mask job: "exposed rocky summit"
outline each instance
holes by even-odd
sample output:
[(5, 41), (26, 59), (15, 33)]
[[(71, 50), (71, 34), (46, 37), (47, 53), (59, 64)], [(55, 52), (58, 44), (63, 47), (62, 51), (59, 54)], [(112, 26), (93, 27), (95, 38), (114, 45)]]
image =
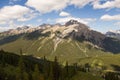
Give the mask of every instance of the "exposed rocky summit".
[(28, 26), (20, 27), (16, 29), (14, 29), (4, 32), (0, 33), (0, 44), (2, 45), (15, 41), (20, 38), (22, 37), (23, 38), (29, 40), (36, 40), (40, 39), (44, 41), (41, 43), (45, 43), (44, 38), (46, 41), (46, 39), (50, 40), (49, 39), (53, 41), (54, 45), (54, 50), (56, 50), (59, 44), (63, 42), (65, 40), (70, 40), (68, 39), (80, 42), (85, 42), (85, 41), (90, 43), (96, 46), (105, 51), (116, 53), (119, 53), (120, 51), (120, 41), (116, 39), (109, 37), (105, 37), (107, 36), (99, 32), (92, 30), (86, 25), (75, 20), (71, 20), (67, 22), (66, 21), (65, 25), (55, 24), (56, 25), (44, 24), (34, 28), (32, 28)]

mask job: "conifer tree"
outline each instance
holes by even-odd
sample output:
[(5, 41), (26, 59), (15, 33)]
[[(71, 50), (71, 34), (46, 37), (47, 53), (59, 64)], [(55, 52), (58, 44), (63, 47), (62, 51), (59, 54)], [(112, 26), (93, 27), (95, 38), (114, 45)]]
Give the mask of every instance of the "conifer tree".
[(23, 73), (24, 79), (25, 80), (29, 80), (29, 74), (26, 72)]
[(39, 69), (37, 64), (36, 63), (34, 71), (32, 76), (33, 80), (40, 80), (40, 74)]
[(65, 79), (68, 80), (69, 80), (69, 69), (68, 62), (66, 62), (65, 70), (65, 74), (63, 75), (65, 75)]
[(18, 80), (24, 80), (24, 74), (23, 74), (25, 71), (25, 67), (22, 54), (22, 50), (20, 50), (20, 55), (21, 53), (20, 58), (18, 64), (18, 66), (16, 78)]
[(53, 65), (54, 64), (50, 63), (50, 71), (49, 75), (48, 80), (53, 80), (54, 78), (53, 69)]
[(4, 71), (2, 66), (0, 64), (0, 80), (4, 80), (5, 76)]
[(54, 79), (52, 80), (59, 80), (60, 74), (60, 68), (58, 62), (57, 57), (55, 57), (53, 65), (53, 71)]
[(44, 60), (43, 64), (43, 68), (44, 78), (47, 79), (49, 75), (49, 66), (46, 60), (46, 57), (44, 55), (43, 62)]

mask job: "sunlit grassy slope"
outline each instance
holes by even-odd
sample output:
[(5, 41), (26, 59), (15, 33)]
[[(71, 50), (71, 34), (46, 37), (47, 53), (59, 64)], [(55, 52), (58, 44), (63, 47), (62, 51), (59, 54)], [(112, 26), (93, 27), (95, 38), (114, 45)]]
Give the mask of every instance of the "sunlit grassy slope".
[(75, 40), (67, 39), (62, 39), (59, 43), (59, 41), (55, 43), (54, 40), (54, 39), (47, 37), (40, 37), (39, 39), (27, 40), (29, 39), (20, 38), (15, 41), (7, 43), (7, 44), (0, 45), (0, 48), (4, 49), (4, 50), (9, 52), (13, 52), (17, 54), (21, 53), (20, 52), (20, 48), (21, 49), (23, 50), (23, 54), (26, 55), (32, 55), (38, 58), (40, 58), (44, 56), (46, 56), (46, 58), (50, 60), (54, 60), (54, 57), (57, 56), (60, 62), (60, 63), (64, 64), (67, 60), (70, 64), (73, 63), (78, 62), (80, 64), (90, 63), (90, 64), (95, 60), (101, 61), (102, 63), (110, 69), (113, 69), (112, 65), (116, 65), (120, 66), (120, 55), (113, 55), (112, 53), (106, 52), (105, 52), (99, 48), (96, 48), (95, 45), (93, 45), (87, 42), (79, 42)]
[[(99, 57), (89, 57), (89, 58), (84, 58), (79, 60), (79, 64), (85, 64), (86, 63), (92, 64), (93, 62), (97, 61), (98, 63), (100, 62), (100, 63), (102, 63), (102, 65), (106, 66), (108, 69), (110, 69), (110, 70), (115, 70), (115, 68), (117, 68), (117, 66), (120, 67), (120, 55), (119, 54), (116, 54), (116, 55), (99, 56)], [(115, 67), (116, 66), (116, 67)]]
[(29, 40), (21, 38), (17, 40), (6, 44), (0, 45), (0, 48), (4, 49), (5, 51), (14, 52), (18, 54), (19, 54), (19, 50), (21, 49), (23, 50), (23, 54), (36, 56), (37, 57), (41, 57), (46, 56), (48, 59), (53, 60), (56, 55), (60, 60), (62, 62), (66, 61), (75, 62), (81, 58), (90, 57), (100, 56), (111, 55), (110, 53), (106, 52), (105, 52), (100, 49), (95, 48), (94, 45), (92, 45), (86, 42), (80, 42), (73, 40), (67, 39), (63, 39), (59, 42), (56, 42), (55, 44), (54, 40), (46, 37), (42, 37), (36, 40)]
[(74, 79), (72, 80), (105, 80), (97, 76), (93, 76), (92, 74), (81, 72), (80, 72), (72, 78)]

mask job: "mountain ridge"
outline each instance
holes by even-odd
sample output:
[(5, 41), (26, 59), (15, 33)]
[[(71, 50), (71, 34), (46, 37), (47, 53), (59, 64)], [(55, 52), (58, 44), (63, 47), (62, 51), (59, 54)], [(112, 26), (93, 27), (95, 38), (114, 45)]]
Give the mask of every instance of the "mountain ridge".
[(108, 37), (110, 37), (115, 38), (120, 40), (120, 30), (116, 30), (114, 31), (110, 31), (106, 32), (105, 36), (106, 35)]
[[(77, 61), (75, 60), (84, 57), (100, 56), (104, 55), (108, 55), (112, 53), (120, 53), (120, 41), (116, 39), (106, 37), (105, 35), (99, 32), (92, 30), (86, 25), (79, 22), (75, 20), (70, 20), (64, 25), (48, 25), (40, 27), (34, 28), (35, 29), (31, 32), (26, 32), (29, 28), (31, 30), (29, 27), (25, 28), (25, 32), (21, 33), (12, 35), (0, 36), (0, 48), (10, 52), (13, 52), (18, 53), (19, 49), (23, 49), (25, 55), (32, 55), (37, 57), (46, 56), (50, 59), (53, 59), (54, 56), (59, 56), (63, 61), (70, 60)], [(24, 31), (21, 29), (19, 29), (20, 32)], [(71, 57), (67, 59), (68, 56), (72, 56)]]

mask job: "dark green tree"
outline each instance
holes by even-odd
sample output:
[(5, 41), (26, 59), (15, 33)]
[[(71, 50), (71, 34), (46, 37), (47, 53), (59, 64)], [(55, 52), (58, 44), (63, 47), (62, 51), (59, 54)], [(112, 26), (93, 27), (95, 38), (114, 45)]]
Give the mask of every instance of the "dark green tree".
[(69, 67), (68, 62), (66, 62), (65, 69), (63, 72), (64, 72), (64, 78), (65, 80), (69, 80)]
[(53, 65), (54, 64), (50, 63), (50, 70), (48, 80), (53, 80), (54, 78), (53, 69)]
[(20, 58), (18, 64), (18, 66), (16, 78), (18, 80), (24, 80), (24, 74), (23, 74), (25, 71), (25, 67), (23, 58), (22, 54), (22, 50), (20, 50), (20, 55), (21, 53)]
[(25, 80), (29, 80), (29, 74), (26, 72), (23, 73), (24, 79)]
[(32, 75), (32, 79), (35, 80), (44, 80), (44, 76), (40, 73), (38, 65), (36, 63), (34, 71)]
[(51, 68), (48, 67), (50, 67), (48, 62), (47, 61), (46, 57), (44, 55), (43, 62), (43, 68), (44, 78), (47, 79), (49, 75), (49, 71), (50, 73), (49, 69)]
[(4, 70), (2, 66), (0, 64), (0, 80), (4, 80), (5, 78)]
[(53, 73), (54, 79), (52, 80), (59, 80), (60, 76), (60, 66), (59, 66), (57, 57), (55, 57), (53, 64)]

